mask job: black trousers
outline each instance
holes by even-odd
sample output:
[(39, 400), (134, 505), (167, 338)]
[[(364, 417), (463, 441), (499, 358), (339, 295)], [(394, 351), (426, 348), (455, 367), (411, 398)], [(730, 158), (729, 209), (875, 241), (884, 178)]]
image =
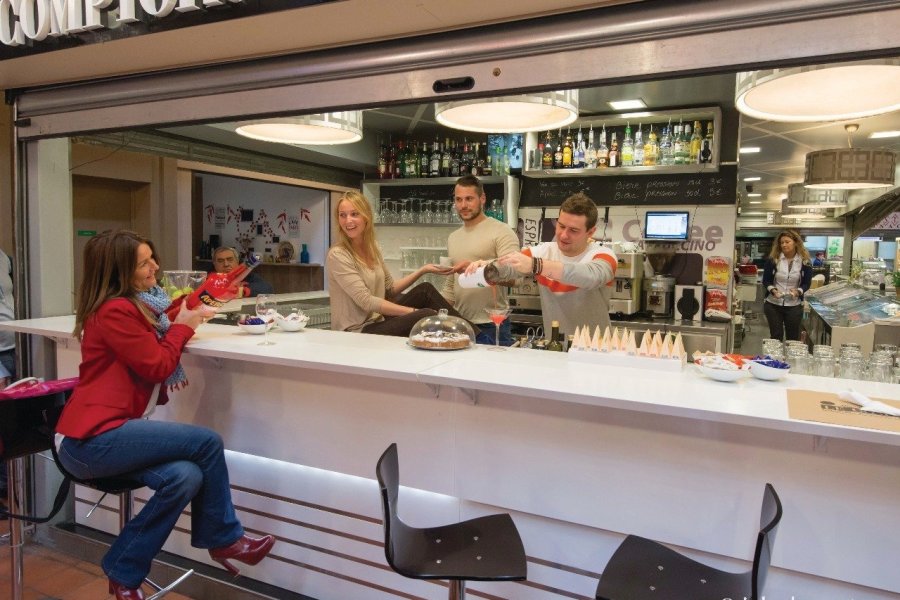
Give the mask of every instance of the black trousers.
[(803, 312), (803, 308), (802, 304), (788, 307), (777, 305), (766, 301), (764, 304), (764, 313), (766, 317), (770, 331), (770, 337), (779, 340), (800, 340), (800, 334)]
[[(391, 299), (394, 303), (418, 309), (409, 314), (401, 316), (385, 316), (384, 320), (367, 325), (362, 329), (362, 333), (407, 337), (415, 324), (424, 317), (436, 315), (438, 310), (447, 309), (448, 313), (461, 318), (461, 316), (436, 289), (432, 284), (424, 282), (415, 286), (408, 292)], [(478, 334), (479, 328), (473, 325), (476, 335)]]

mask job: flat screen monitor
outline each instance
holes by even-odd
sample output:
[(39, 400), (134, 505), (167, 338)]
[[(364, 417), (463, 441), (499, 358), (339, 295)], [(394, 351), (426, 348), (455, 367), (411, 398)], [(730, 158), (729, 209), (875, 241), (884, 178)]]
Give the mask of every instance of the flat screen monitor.
[(645, 226), (645, 239), (654, 240), (687, 240), (689, 237), (689, 211), (649, 211), (646, 213)]

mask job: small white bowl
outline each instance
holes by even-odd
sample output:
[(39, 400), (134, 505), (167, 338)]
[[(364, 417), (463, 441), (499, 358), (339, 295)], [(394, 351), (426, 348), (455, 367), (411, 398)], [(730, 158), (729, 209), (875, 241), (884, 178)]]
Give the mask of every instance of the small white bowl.
[(294, 332), (299, 331), (305, 328), (309, 320), (308, 316), (304, 314), (297, 319), (288, 318), (278, 314), (276, 317), (276, 323), (281, 330), (288, 332)]
[(697, 368), (705, 375), (717, 381), (724, 382), (733, 382), (743, 378), (749, 375), (748, 370), (737, 369), (733, 370), (725, 369), (718, 369), (704, 366), (701, 364), (697, 364)]
[(788, 375), (791, 370), (788, 368), (780, 369), (754, 361), (750, 361), (750, 373), (755, 377), (762, 380), (771, 381), (776, 381), (782, 379)]
[(265, 324), (248, 324), (238, 323), (238, 328), (243, 331), (250, 334), (261, 334), (265, 333), (266, 329), (272, 327), (273, 323), (271, 322)]

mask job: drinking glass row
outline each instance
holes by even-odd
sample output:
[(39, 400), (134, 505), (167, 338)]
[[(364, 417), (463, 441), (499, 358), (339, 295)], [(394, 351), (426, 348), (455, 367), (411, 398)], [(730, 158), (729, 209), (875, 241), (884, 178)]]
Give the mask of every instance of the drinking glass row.
[(392, 224), (458, 224), (462, 223), (454, 207), (453, 200), (440, 200), (411, 197), (403, 199), (394, 200), (383, 198), (376, 203), (374, 218), (375, 223)]
[(866, 361), (858, 343), (842, 343), (837, 355), (830, 345), (815, 345), (811, 354), (806, 344), (798, 341), (787, 341), (783, 343), (779, 340), (768, 338), (762, 341), (762, 352), (789, 364), (792, 373), (828, 377), (835, 377), (889, 383), (900, 383), (900, 353), (897, 346), (892, 344), (877, 344)]

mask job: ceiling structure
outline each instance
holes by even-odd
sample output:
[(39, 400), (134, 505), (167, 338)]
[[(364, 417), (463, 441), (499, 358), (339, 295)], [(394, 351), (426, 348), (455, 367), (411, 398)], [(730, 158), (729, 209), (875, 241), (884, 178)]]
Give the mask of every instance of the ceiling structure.
[[(757, 154), (738, 154), (739, 204), (744, 215), (780, 210), (782, 198), (786, 196), (788, 185), (803, 182), (806, 152), (848, 146), (844, 125), (851, 122), (859, 124), (859, 131), (853, 135), (853, 147), (887, 149), (900, 153), (900, 138), (869, 139), (872, 132), (900, 129), (900, 111), (857, 120), (822, 123), (780, 123), (741, 116), (739, 142), (741, 146), (758, 146), (762, 150)], [(169, 134), (286, 158), (371, 173), (374, 169), (378, 143), (388, 137), (430, 141), (438, 131), (443, 139), (446, 130), (435, 121), (433, 103), (401, 105), (364, 110), (364, 139), (361, 143), (331, 147), (298, 147), (254, 141), (235, 134), (230, 124), (173, 127), (160, 130)], [(641, 98), (651, 111), (710, 106), (719, 106), (726, 110), (734, 107), (735, 74), (721, 74), (601, 86), (580, 90), (580, 114), (582, 118), (595, 115), (619, 116), (606, 103), (611, 100)], [(757, 181), (744, 182), (747, 177), (760, 177)], [(455, 138), (462, 138), (465, 132), (460, 132)]]

